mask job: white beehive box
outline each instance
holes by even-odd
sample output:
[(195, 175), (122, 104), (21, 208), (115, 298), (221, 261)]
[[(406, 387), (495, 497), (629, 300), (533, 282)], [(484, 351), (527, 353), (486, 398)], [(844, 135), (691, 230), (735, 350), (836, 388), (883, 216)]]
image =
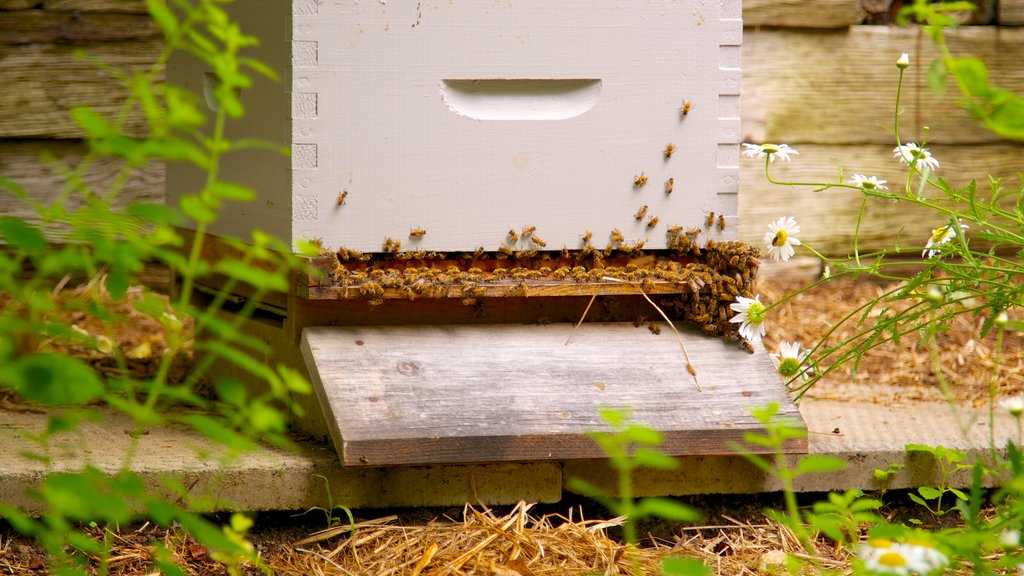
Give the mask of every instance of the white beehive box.
[[(724, 231), (716, 225), (699, 238), (736, 239), (741, 34), (740, 0), (620, 1), (568, 0), (467, 1), (305, 0), (244, 0), (232, 8), (244, 29), (263, 40), (258, 55), (282, 73), (282, 84), (261, 81), (242, 95), (249, 114), (231, 136), (263, 138), (292, 145), (291, 159), (257, 151), (227, 161), (222, 177), (251, 185), (260, 192), (258, 203), (240, 206), (211, 230), (216, 234), (245, 236), (256, 227), (289, 239), (322, 238), (325, 247), (381, 252), (386, 237), (403, 241), (403, 247), (450, 251), (495, 250), (508, 243), (507, 230), (532, 225), (549, 249), (579, 248), (581, 236), (590, 229), (595, 246), (604, 246), (614, 228), (621, 231), (627, 243), (646, 240), (646, 248), (666, 247), (666, 225), (702, 226), (710, 212), (726, 216)], [(203, 64), (182, 60), (171, 64), (169, 79), (201, 89)], [(199, 187), (199, 176), (174, 165), (167, 171), (170, 197)], [(422, 239), (408, 237), (413, 227), (427, 230)], [(633, 216), (643, 204), (650, 208), (641, 222)], [(676, 147), (670, 159), (662, 153), (670, 142)], [(648, 179), (642, 187), (633, 183), (641, 173)], [(668, 178), (674, 181), (673, 193), (665, 193)], [(679, 111), (686, 100), (691, 105), (688, 115)]]

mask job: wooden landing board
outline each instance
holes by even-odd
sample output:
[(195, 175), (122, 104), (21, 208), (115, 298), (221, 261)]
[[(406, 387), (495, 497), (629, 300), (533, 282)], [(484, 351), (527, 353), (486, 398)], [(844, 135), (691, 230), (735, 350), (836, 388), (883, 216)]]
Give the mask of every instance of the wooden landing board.
[[(508, 461), (570, 460), (603, 457), (601, 450), (584, 432), (604, 427), (597, 414), (600, 407), (631, 408), (634, 422), (658, 429), (666, 435), (662, 450), (671, 455), (731, 454), (730, 442), (741, 442), (744, 432), (760, 428), (748, 409), (779, 401), (782, 416), (801, 419), (762, 348), (751, 355), (736, 344), (686, 331), (682, 335), (704, 391), (698, 391), (688, 372), (676, 337), (665, 325), (660, 336), (630, 323), (586, 323), (579, 328), (567, 346), (571, 324), (529, 325), (492, 325), (313, 327), (303, 330), (301, 349), (344, 466), (377, 466)], [(790, 452), (806, 452), (806, 441), (798, 438), (787, 447)]]

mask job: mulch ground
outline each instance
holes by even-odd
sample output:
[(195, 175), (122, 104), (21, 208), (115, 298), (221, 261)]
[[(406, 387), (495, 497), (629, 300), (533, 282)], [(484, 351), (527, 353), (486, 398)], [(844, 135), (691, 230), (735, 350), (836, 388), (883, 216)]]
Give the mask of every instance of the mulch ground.
[[(545, 507), (525, 505), (491, 510), (482, 504), (448, 511), (406, 511), (397, 515), (359, 511), (356, 531), (342, 525), (326, 530), (281, 513), (259, 517), (251, 542), (270, 570), (280, 574), (346, 574), (401, 575), (472, 574), (508, 576), (599, 574), (626, 574), (636, 566), (651, 575), (664, 556), (679, 555), (702, 559), (719, 574), (784, 574), (785, 553), (803, 554), (794, 536), (783, 526), (766, 519), (761, 510), (778, 505), (776, 494), (749, 497), (723, 496), (691, 499), (692, 505), (705, 511), (707, 521), (699, 527), (650, 522), (642, 525), (643, 543), (639, 549), (628, 548), (619, 539), (621, 519), (611, 518), (596, 505), (565, 503)], [(1024, 347), (1019, 335), (1008, 335), (1002, 359), (997, 362), (994, 337), (978, 338), (979, 318), (961, 318), (937, 338), (934, 351), (912, 336), (897, 346), (882, 346), (865, 356), (856, 375), (848, 368), (831, 373), (822, 386), (826, 389), (864, 384), (887, 384), (931, 394), (942, 383), (960, 401), (977, 404), (988, 402), (994, 381), (1000, 396), (1024, 392)], [(774, 352), (781, 341), (798, 341), (808, 346), (821, 337), (836, 320), (886, 288), (877, 284), (839, 280), (801, 295), (772, 311), (766, 347)], [(187, 574), (225, 574), (225, 567), (211, 558), (208, 550), (180, 531), (147, 524), (108, 532), (94, 528), (94, 536), (111, 538), (115, 546), (109, 574), (150, 574), (154, 542), (161, 542), (173, 551)], [(0, 574), (43, 574), (47, 559), (35, 544), (17, 536), (0, 523)], [(134, 321), (111, 335), (124, 353), (148, 342), (154, 357), (161, 352), (159, 325), (139, 316), (129, 303), (117, 311)], [(822, 540), (818, 549), (820, 566), (838, 569), (848, 565), (849, 551)], [(761, 286), (764, 301), (771, 302), (802, 285), (798, 282), (775, 281)], [(90, 349), (77, 351), (103, 373), (109, 365), (108, 359)], [(0, 411), (18, 402), (14, 397), (0, 395)], [(74, 320), (86, 330), (95, 328), (85, 316)], [(135, 368), (143, 375), (150, 363), (143, 357)], [(835, 339), (851, 333), (853, 326), (836, 332)], [(247, 566), (242, 573), (261, 573), (255, 566)], [(940, 372), (934, 370), (933, 354), (940, 360)]]

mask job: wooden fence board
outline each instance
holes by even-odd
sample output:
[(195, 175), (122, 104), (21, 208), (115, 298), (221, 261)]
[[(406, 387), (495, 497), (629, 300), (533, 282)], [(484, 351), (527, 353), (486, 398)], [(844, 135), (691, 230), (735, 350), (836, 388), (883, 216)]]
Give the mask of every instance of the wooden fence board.
[(133, 13), (148, 13), (144, 0), (0, 0), (0, 10), (24, 10), (40, 8), (47, 11)]
[[(768, 224), (782, 216), (795, 216), (801, 228), (800, 239), (825, 255), (842, 256), (850, 252), (862, 195), (854, 189), (834, 189), (816, 194), (808, 187), (793, 188), (773, 185), (765, 180), (763, 162), (744, 158), (741, 164), (740, 223), (740, 240), (760, 246)], [(892, 145), (837, 146), (795, 145), (800, 153), (791, 163), (774, 162), (771, 172), (775, 179), (836, 181), (841, 167), (847, 180), (855, 173), (874, 175), (889, 182), (889, 191), (900, 190), (906, 177), (905, 167), (893, 158)], [(941, 164), (938, 174), (956, 185), (965, 185), (972, 179), (977, 179), (979, 192), (988, 191), (988, 175), (1005, 178), (1006, 186), (1020, 186), (1018, 172), (1024, 171), (1024, 145), (1000, 144), (969, 147), (936, 145), (929, 148)], [(898, 241), (901, 246), (923, 246), (932, 229), (947, 222), (941, 215), (924, 209), (917, 209), (905, 204), (871, 199), (865, 220), (861, 223), (859, 244), (862, 252), (894, 247)]]
[(764, 26), (773, 26), (803, 28), (840, 28), (862, 23), (866, 15), (860, 0), (743, 0), (743, 19), (745, 27)]
[[(103, 114), (114, 116), (124, 104), (126, 92), (110, 74), (97, 68), (92, 62), (74, 57), (75, 50), (81, 48), (100, 61), (129, 72), (146, 70), (154, 62), (160, 49), (158, 41), (150, 41), (98, 44), (78, 47), (63, 45), (42, 45), (0, 46), (0, 95), (0, 138), (80, 138), (83, 132), (70, 120), (69, 113), (73, 107), (87, 104)], [(142, 118), (135, 117), (126, 127), (132, 131), (143, 127)]]
[(998, 21), (1000, 25), (1019, 26), (1024, 25), (1024, 0), (1000, 0), (998, 8)]
[[(939, 99), (929, 91), (925, 78), (929, 64), (937, 53), (930, 40), (916, 29), (876, 26), (854, 26), (847, 30), (748, 30), (744, 37), (742, 125), (744, 138), (754, 142), (888, 143), (897, 86), (896, 60), (904, 51), (910, 54), (912, 63), (904, 80), (902, 129), (907, 139), (920, 139), (921, 126), (930, 126), (932, 136), (947, 142), (969, 143), (996, 142), (1000, 139), (970, 118), (955, 102), (955, 88), (951, 85), (947, 97)], [(949, 35), (949, 43), (955, 54), (979, 56), (989, 67), (992, 80), (1005, 88), (1024, 93), (1024, 68), (1019, 65), (1024, 43), (1024, 28), (964, 27)]]
[(143, 38), (152, 38), (160, 35), (160, 30), (148, 15), (95, 13), (52, 12), (36, 10), (0, 12), (0, 44), (16, 44), (119, 41)]
[[(71, 166), (76, 165), (85, 155), (85, 146), (77, 142), (56, 141), (52, 142), (0, 142), (0, 174), (15, 181), (27, 189), (30, 199), (35, 202), (49, 203), (63, 190), (64, 179), (50, 169), (40, 158), (40, 154), (46, 149), (56, 158)], [(138, 172), (127, 182), (118, 201), (143, 200), (162, 202), (164, 194), (164, 169), (162, 164), (154, 164)], [(103, 159), (96, 162), (86, 173), (83, 180), (98, 192), (105, 191), (119, 169), (119, 163), (111, 159)], [(33, 214), (23, 202), (4, 191), (0, 191), (0, 213), (28, 218)], [(68, 204), (72, 210), (82, 202), (76, 195)]]

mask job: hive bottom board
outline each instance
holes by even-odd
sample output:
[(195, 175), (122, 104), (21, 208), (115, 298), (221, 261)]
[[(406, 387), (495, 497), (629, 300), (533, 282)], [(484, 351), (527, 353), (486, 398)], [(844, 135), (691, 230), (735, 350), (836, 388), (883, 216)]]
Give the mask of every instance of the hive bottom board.
[[(667, 326), (659, 335), (629, 323), (586, 323), (576, 328), (567, 322), (547, 325), (492, 324), (486, 325), (353, 326), (308, 327), (302, 331), (301, 350), (337, 451), (344, 466), (384, 466), (516, 461), (560, 461), (603, 457), (603, 453), (586, 432), (607, 428), (598, 414), (601, 408), (627, 409), (633, 422), (655, 428), (664, 434), (663, 452), (673, 455), (731, 454), (746, 432), (761, 429), (749, 410), (776, 401), (780, 406), (779, 416), (804, 425), (763, 348), (750, 354), (735, 343), (683, 329), (680, 337), (697, 375), (691, 375), (679, 340)], [(789, 452), (806, 452), (806, 440), (794, 439), (786, 447)]]

